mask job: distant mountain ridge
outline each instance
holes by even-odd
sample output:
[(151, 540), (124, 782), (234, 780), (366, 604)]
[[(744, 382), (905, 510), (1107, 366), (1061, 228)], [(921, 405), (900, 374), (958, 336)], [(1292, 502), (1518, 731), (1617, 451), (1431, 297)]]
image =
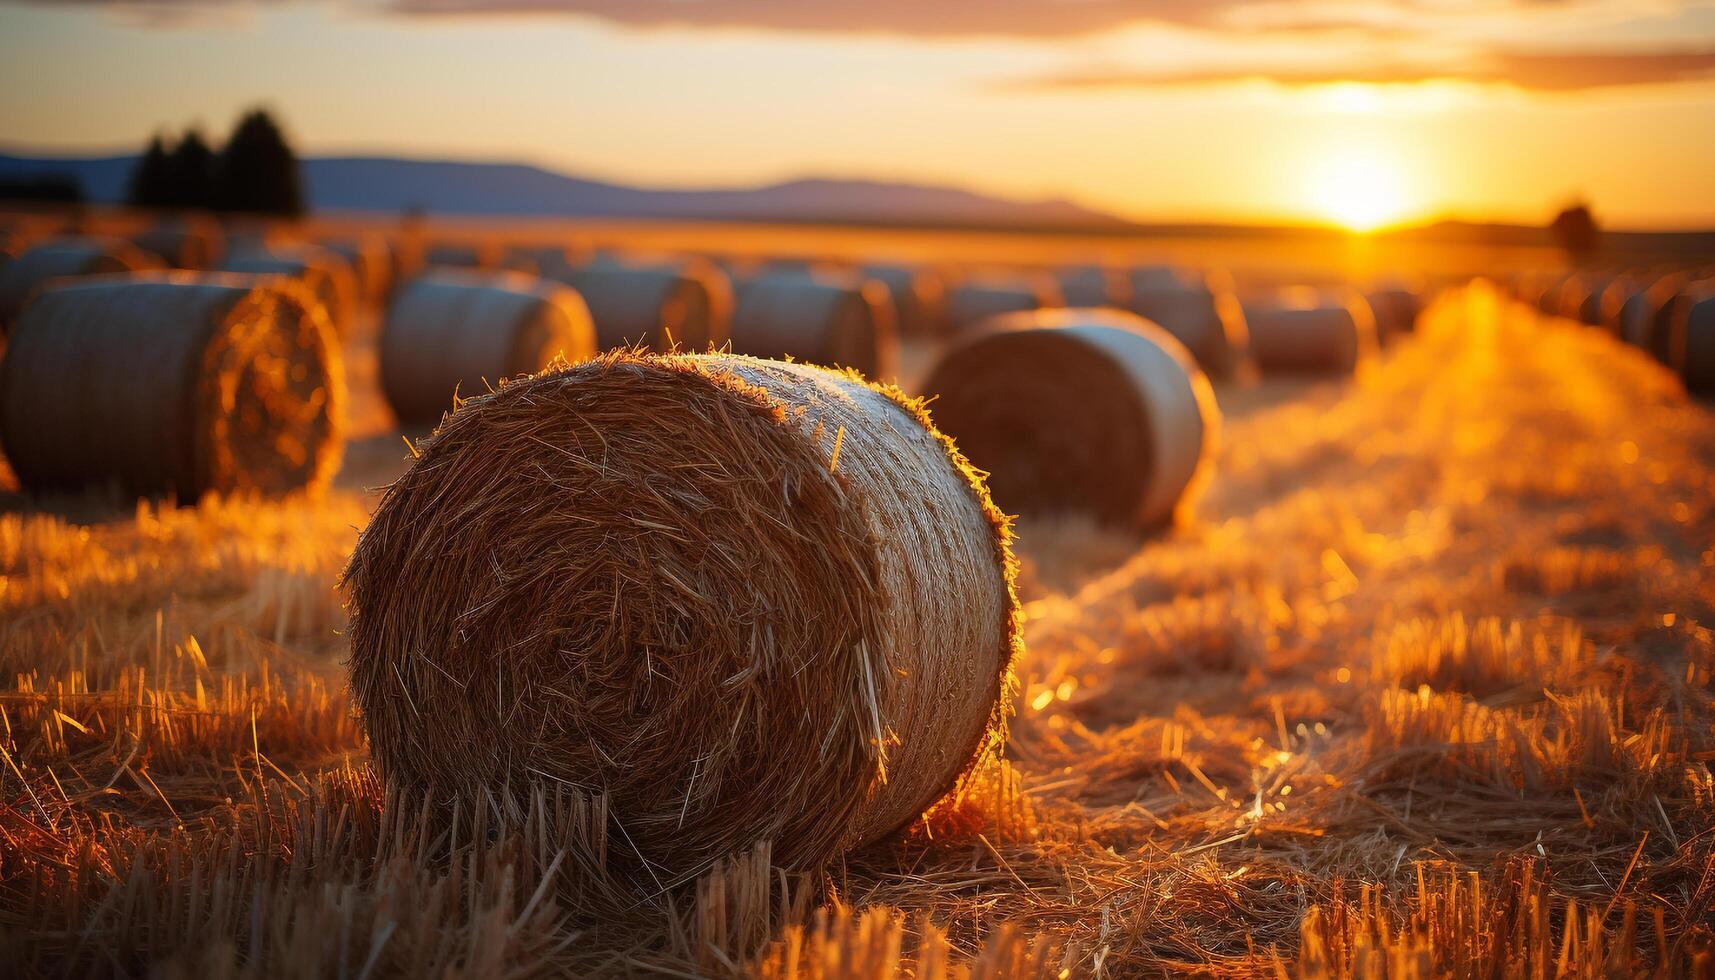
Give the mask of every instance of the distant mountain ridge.
[[(634, 187), (569, 176), (526, 164), (423, 160), (383, 157), (310, 157), (302, 163), (307, 199), (314, 209), (395, 212), (410, 208), (443, 215), (538, 216), (925, 224), (933, 225), (1082, 228), (1102, 230), (1130, 227), (1124, 220), (1062, 200), (1018, 201), (949, 187), (865, 180), (805, 179), (753, 188), (723, 189), (658, 189)], [(78, 158), (0, 155), (0, 181), (60, 174), (76, 177), (90, 202), (122, 203), (135, 155)]]

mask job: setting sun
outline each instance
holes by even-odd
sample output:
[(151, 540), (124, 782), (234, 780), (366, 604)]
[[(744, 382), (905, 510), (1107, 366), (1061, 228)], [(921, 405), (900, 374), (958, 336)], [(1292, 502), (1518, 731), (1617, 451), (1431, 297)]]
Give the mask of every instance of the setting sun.
[(1347, 147), (1330, 154), (1313, 166), (1308, 182), (1307, 207), (1315, 213), (1353, 231), (1366, 232), (1406, 217), (1412, 206), (1401, 171), (1388, 156), (1373, 149)]

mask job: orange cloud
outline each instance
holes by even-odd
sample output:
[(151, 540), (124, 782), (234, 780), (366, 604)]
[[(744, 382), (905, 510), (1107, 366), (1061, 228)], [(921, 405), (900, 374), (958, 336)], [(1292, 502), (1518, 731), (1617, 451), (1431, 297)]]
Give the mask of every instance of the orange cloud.
[(1006, 85), (1010, 89), (1073, 90), (1147, 88), (1201, 85), (1247, 80), (1261, 80), (1291, 87), (1338, 83), (1407, 84), (1437, 81), (1459, 81), (1490, 85), (1503, 85), (1531, 91), (1566, 92), (1615, 87), (1696, 82), (1715, 78), (1715, 49), (1618, 52), (1528, 52), (1506, 51), (1488, 52), (1461, 63), (1431, 64), (1388, 63), (1310, 67), (1294, 66), (1241, 66), (1198, 68), (1180, 71), (1118, 70), (1070, 73), (1036, 78)]

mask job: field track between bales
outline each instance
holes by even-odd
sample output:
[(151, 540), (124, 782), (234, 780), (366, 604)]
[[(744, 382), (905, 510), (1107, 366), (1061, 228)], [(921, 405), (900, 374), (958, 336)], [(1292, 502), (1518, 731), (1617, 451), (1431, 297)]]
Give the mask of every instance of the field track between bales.
[(767, 849), (737, 857), (659, 909), (599, 922), (584, 914), (560, 850), (622, 846), (597, 806), (546, 798), (512, 825), (438, 828), (375, 783), (344, 681), (338, 576), (375, 499), (358, 488), (398, 472), (395, 432), (356, 445), (337, 487), (321, 498), (102, 511), (89, 501), (0, 517), (0, 954), (11, 975), (320, 976), (753, 973), (828, 977), (1069, 975), (1407, 976), (1708, 975), (1715, 967), (1715, 419), (1646, 355), (1592, 329), (1540, 318), (1480, 285), (1443, 296), (1418, 329), (1349, 381), (1218, 388), (1225, 419), (1213, 480), (1182, 527), (1146, 542), (1072, 522), (1021, 527), (1027, 650), (1007, 757), (896, 837), (802, 881), (770, 873)]

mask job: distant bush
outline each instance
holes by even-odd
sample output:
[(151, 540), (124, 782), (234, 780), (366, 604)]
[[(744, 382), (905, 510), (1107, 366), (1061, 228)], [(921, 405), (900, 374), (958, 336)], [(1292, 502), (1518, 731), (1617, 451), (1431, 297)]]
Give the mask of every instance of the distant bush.
[(70, 174), (44, 174), (21, 177), (0, 178), (0, 200), (15, 201), (69, 203), (82, 203), (85, 199), (81, 185), (77, 178)]
[(1583, 203), (1577, 203), (1561, 211), (1550, 224), (1549, 229), (1555, 240), (1563, 249), (1574, 256), (1583, 256), (1595, 251), (1601, 235), (1600, 229), (1589, 206)]
[(297, 158), (279, 127), (265, 110), (252, 110), (241, 118), (219, 154), (212, 149), (197, 129), (191, 128), (175, 144), (159, 133), (152, 139), (131, 173), (127, 196), (128, 204), (145, 207), (178, 208), (210, 208), (216, 210), (298, 216), (305, 210)]

